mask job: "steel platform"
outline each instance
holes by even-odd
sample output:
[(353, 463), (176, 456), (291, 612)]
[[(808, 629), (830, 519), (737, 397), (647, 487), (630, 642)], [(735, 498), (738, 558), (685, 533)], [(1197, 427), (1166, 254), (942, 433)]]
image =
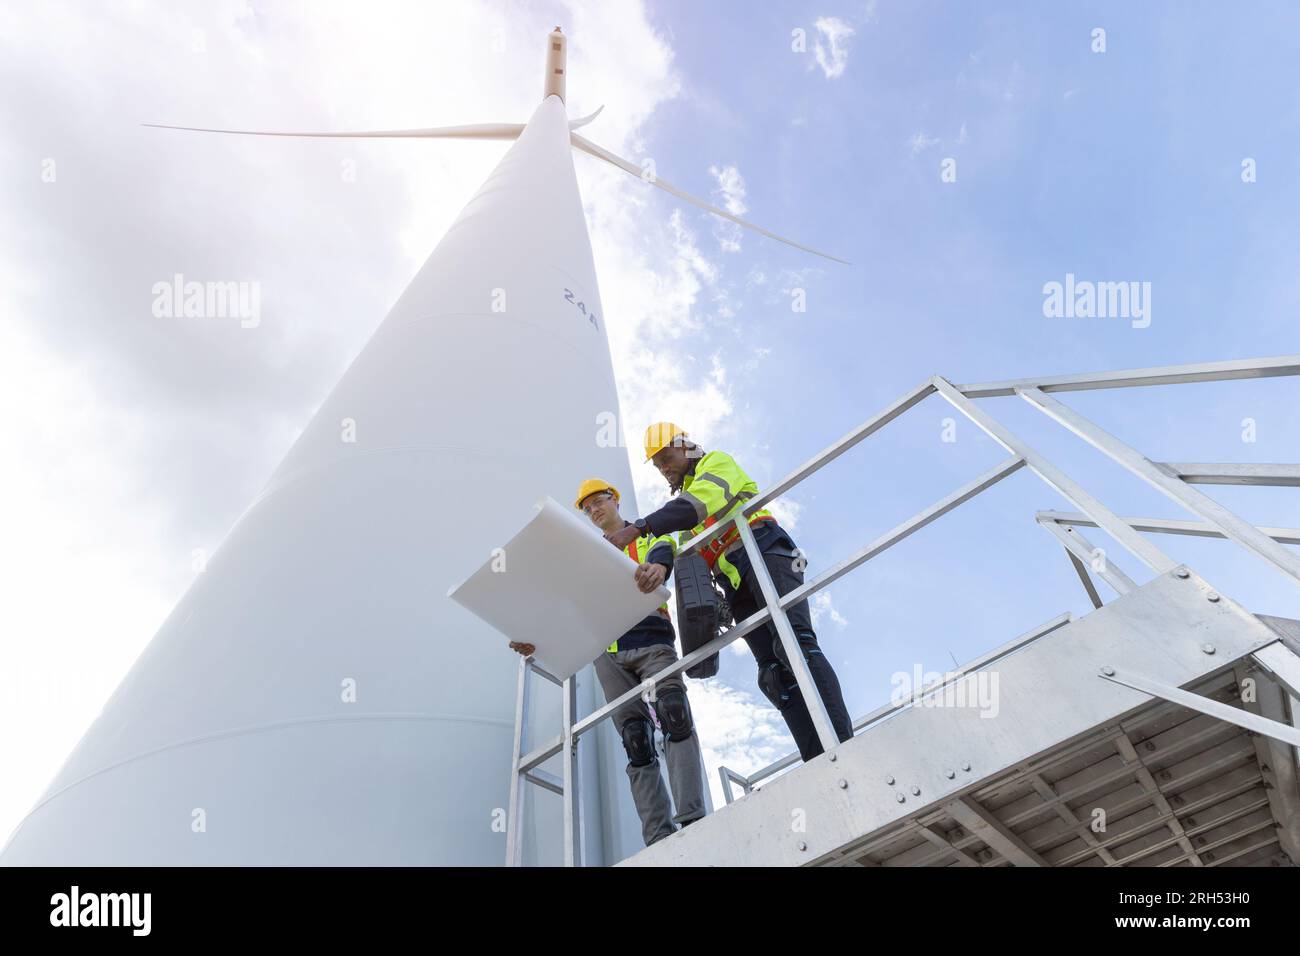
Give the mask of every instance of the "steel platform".
[(1295, 740), (1300, 738), (1300, 622), (1255, 616), (1181, 565), (1107, 604), (917, 698), (830, 752), (797, 767), (672, 836), (634, 855), (620, 865), (686, 866), (1291, 866), (1300, 864), (1300, 795)]

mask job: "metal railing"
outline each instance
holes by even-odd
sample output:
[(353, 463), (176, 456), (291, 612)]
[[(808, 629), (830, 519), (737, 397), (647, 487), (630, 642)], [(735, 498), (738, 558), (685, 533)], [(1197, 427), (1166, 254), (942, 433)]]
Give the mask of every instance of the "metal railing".
[[(804, 600), (1018, 470), (1026, 467), (1080, 509), (1076, 515), (1041, 511), (1035, 519), (1060, 540), (1096, 607), (1102, 604), (1086, 571), (1095, 551), (1076, 529), (1083, 526), (1102, 528), (1157, 574), (1172, 570), (1178, 564), (1142, 535), (1148, 531), (1221, 537), (1233, 540), (1300, 585), (1300, 558), (1282, 545), (1300, 541), (1300, 529), (1256, 528), (1192, 486), (1198, 484), (1300, 485), (1300, 464), (1174, 464), (1153, 462), (1047, 393), (1300, 375), (1300, 355), (958, 385), (936, 375), (916, 387), (736, 511), (686, 543), (678, 554), (687, 555), (735, 525), (767, 604), (764, 608), (578, 722), (571, 720), (576, 702), (572, 679), (563, 682), (543, 673), (564, 688), (565, 718), (563, 733), (525, 754), (522, 750), (530, 673), (541, 670), (528, 659), (520, 662), (515, 754), (507, 828), (508, 864), (520, 862), (521, 785), (528, 781), (564, 795), (565, 864), (580, 864), (581, 801), (575, 785), (578, 739), (626, 704), (653, 690), (655, 683), (694, 666), (755, 629), (773, 624), (826, 752), (839, 744), (786, 614), (787, 608)], [(964, 484), (813, 579), (779, 597), (746, 519), (931, 395), (937, 393), (1004, 448), (1011, 456)], [(1120, 517), (976, 404), (976, 398), (1017, 395), (1203, 520), (1196, 523)], [(966, 666), (965, 672), (984, 666), (1069, 622), (1059, 617)], [(725, 796), (731, 802), (731, 781), (746, 789), (798, 761), (795, 754), (748, 777), (720, 767)], [(1107, 560), (1097, 574), (1120, 595), (1134, 589), (1134, 582)], [(909, 700), (874, 711), (854, 724), (855, 733), (908, 705)], [(541, 763), (563, 753), (563, 782), (539, 770)], [(922, 692), (937, 692), (946, 679)]]

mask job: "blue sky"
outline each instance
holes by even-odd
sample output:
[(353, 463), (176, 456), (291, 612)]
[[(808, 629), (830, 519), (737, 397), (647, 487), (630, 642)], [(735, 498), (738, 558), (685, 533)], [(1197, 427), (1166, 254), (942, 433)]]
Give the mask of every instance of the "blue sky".
[[(655, 4), (651, 19), (672, 42), (684, 94), (657, 111), (647, 134), (654, 152), (674, 158), (660, 173), (702, 193), (709, 164), (737, 163), (752, 220), (853, 261), (843, 268), (747, 235), (718, 280), (744, 304), (689, 344), (696, 354), (721, 352), (731, 373), (733, 413), (716, 428), (709, 445), (735, 450), (763, 483), (777, 479), (933, 372), (957, 382), (1282, 354), (1296, 351), (1300, 297), (1292, 216), (1300, 198), (1292, 166), (1300, 135), (1293, 79), (1300, 12), (1279, 5), (1252, 5), (1229, 16), (1208, 5), (880, 4), (819, 5)], [(843, 627), (822, 619), (823, 643), (841, 670), (851, 710), (859, 714), (888, 699), (893, 671), (951, 667), (1067, 609), (1081, 615), (1089, 606), (1061, 549), (1031, 519), (1038, 508), (1075, 509), (1024, 470), (831, 588)], [(816, 572), (1000, 460), (1002, 451), (962, 418), (954, 444), (940, 442), (940, 421), (953, 411), (934, 396), (795, 494), (802, 507), (796, 534)], [(1058, 396), (1157, 461), (1294, 461), (1298, 383), (1269, 380)], [(1187, 518), (1183, 511), (1017, 399), (993, 399), (983, 405), (1120, 513)], [(1252, 608), (1295, 616), (1300, 595), (1281, 575), (1228, 543), (1159, 536), (1156, 543)], [(1043, 284), (1080, 279), (1151, 282), (1152, 322), (1142, 329), (1121, 318), (1045, 318)], [(1300, 502), (1286, 489), (1203, 488), (1258, 523), (1293, 525), (1300, 521)], [(853, 27), (842, 72), (832, 77), (814, 62), (815, 21), (826, 16)], [(779, 281), (755, 291), (745, 280), (754, 273), (800, 272), (809, 311), (793, 314)], [(1139, 581), (1150, 574), (1100, 531), (1086, 534)], [(757, 346), (769, 351), (750, 372), (735, 360)], [(809, 53), (790, 52), (795, 27), (807, 30)], [(742, 683), (749, 660), (736, 658), (723, 676)], [(940, 162), (956, 158), (957, 182), (940, 182)], [(1241, 182), (1241, 161), (1255, 158), (1259, 181)], [(1258, 422), (1255, 443), (1241, 441), (1244, 418)], [(1106, 52), (1092, 52), (1094, 27), (1106, 29)]]
[[(1300, 251), (1295, 234), (1300, 118), (1294, 96), (1300, 11), (1286, 4), (782, 3), (311, 4), (247, 2), (111, 5), (74, 1), (0, 8), (0, 80), (29, 94), (0, 101), (7, 136), (0, 143), (0, 279), (8, 290), (0, 332), (0, 401), (19, 411), (0, 450), (7, 538), (0, 573), (13, 587), (0, 614), (0, 671), (25, 675), (0, 706), (0, 720), (39, 730), (0, 741), (0, 758), (18, 783), (0, 794), (0, 835), (25, 813), (194, 576), (192, 553), (217, 545), (503, 151), (504, 143), (352, 143), (168, 137), (138, 122), (273, 128), (370, 129), (524, 120), (537, 103), (540, 38), (557, 22), (570, 34), (569, 114), (607, 107), (585, 136), (769, 228), (852, 261), (844, 267), (735, 229), (587, 157), (575, 154), (631, 444), (649, 420), (672, 417), (770, 484), (933, 373), (959, 382), (1298, 353)], [(1031, 520), (1039, 508), (1074, 510), (1034, 476), (1022, 471), (832, 587), (818, 626), (855, 716), (889, 699), (892, 673), (962, 663), (1063, 611), (1090, 607), (1061, 548)], [(951, 444), (939, 440), (951, 408), (933, 397), (793, 493), (781, 507), (815, 574), (1002, 459), (1003, 451), (962, 419)], [(1061, 395), (1063, 400), (1156, 460), (1288, 462), (1300, 448), (1300, 382), (1270, 380)], [(720, 681), (691, 690), (710, 759), (749, 771), (792, 747), (754, 689), (751, 658), (728, 653)], [(1015, 398), (982, 404), (1119, 513), (1185, 518), (1189, 515)], [(268, 318), (256, 331), (147, 322), (150, 284), (175, 272), (261, 281)], [(1252, 610), (1300, 617), (1300, 593), (1277, 572), (1226, 542), (1159, 536), (1155, 542)], [(1151, 283), (1151, 323), (1043, 316), (1043, 285), (1078, 279)], [(1205, 488), (1257, 524), (1300, 526), (1295, 489)], [(633, 454), (642, 506), (663, 500), (662, 481)], [(1101, 532), (1087, 535), (1140, 582), (1148, 573)], [(58, 160), (58, 184), (40, 179), (48, 158)], [(956, 182), (941, 182), (940, 163), (956, 160)], [(1241, 182), (1244, 158), (1256, 161), (1257, 182)], [(805, 290), (807, 311), (790, 310), (794, 288)], [(1105, 29), (1106, 52), (1092, 52), (1094, 28)], [(806, 31), (806, 53), (791, 50), (794, 30)], [(356, 163), (355, 180), (340, 181), (340, 162)], [(1242, 441), (1243, 419), (1255, 421), (1256, 441)]]

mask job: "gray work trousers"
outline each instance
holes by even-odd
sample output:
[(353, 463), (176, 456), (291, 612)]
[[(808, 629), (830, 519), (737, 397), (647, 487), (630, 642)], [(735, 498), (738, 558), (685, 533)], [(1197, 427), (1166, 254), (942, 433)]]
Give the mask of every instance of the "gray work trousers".
[[(674, 741), (665, 737), (664, 748), (673, 801), (671, 805), (656, 756), (648, 765), (637, 767), (628, 762), (627, 772), (635, 805), (642, 824), (643, 837), (647, 846), (675, 832), (677, 824), (684, 824), (700, 818), (705, 813), (701, 756), (697, 733), (693, 730), (685, 739)], [(601, 653), (593, 664), (607, 701), (612, 701), (677, 660), (675, 649), (667, 644)], [(624, 723), (633, 719), (652, 719), (645, 702), (637, 699), (623, 706), (612, 717), (616, 731), (621, 733)], [(655, 697), (659, 696), (669, 687), (685, 688), (682, 677), (678, 674), (655, 683)], [(678, 811), (672, 816), (673, 803)]]

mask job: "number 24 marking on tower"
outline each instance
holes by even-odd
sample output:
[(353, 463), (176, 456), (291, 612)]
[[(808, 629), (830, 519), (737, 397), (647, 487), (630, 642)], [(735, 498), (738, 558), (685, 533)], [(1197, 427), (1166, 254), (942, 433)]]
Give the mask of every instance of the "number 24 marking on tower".
[(575, 304), (580, 311), (584, 314), (595, 328), (599, 329), (598, 315), (593, 311), (589, 312), (583, 302), (577, 300), (575, 294), (571, 289), (564, 289), (566, 301)]

